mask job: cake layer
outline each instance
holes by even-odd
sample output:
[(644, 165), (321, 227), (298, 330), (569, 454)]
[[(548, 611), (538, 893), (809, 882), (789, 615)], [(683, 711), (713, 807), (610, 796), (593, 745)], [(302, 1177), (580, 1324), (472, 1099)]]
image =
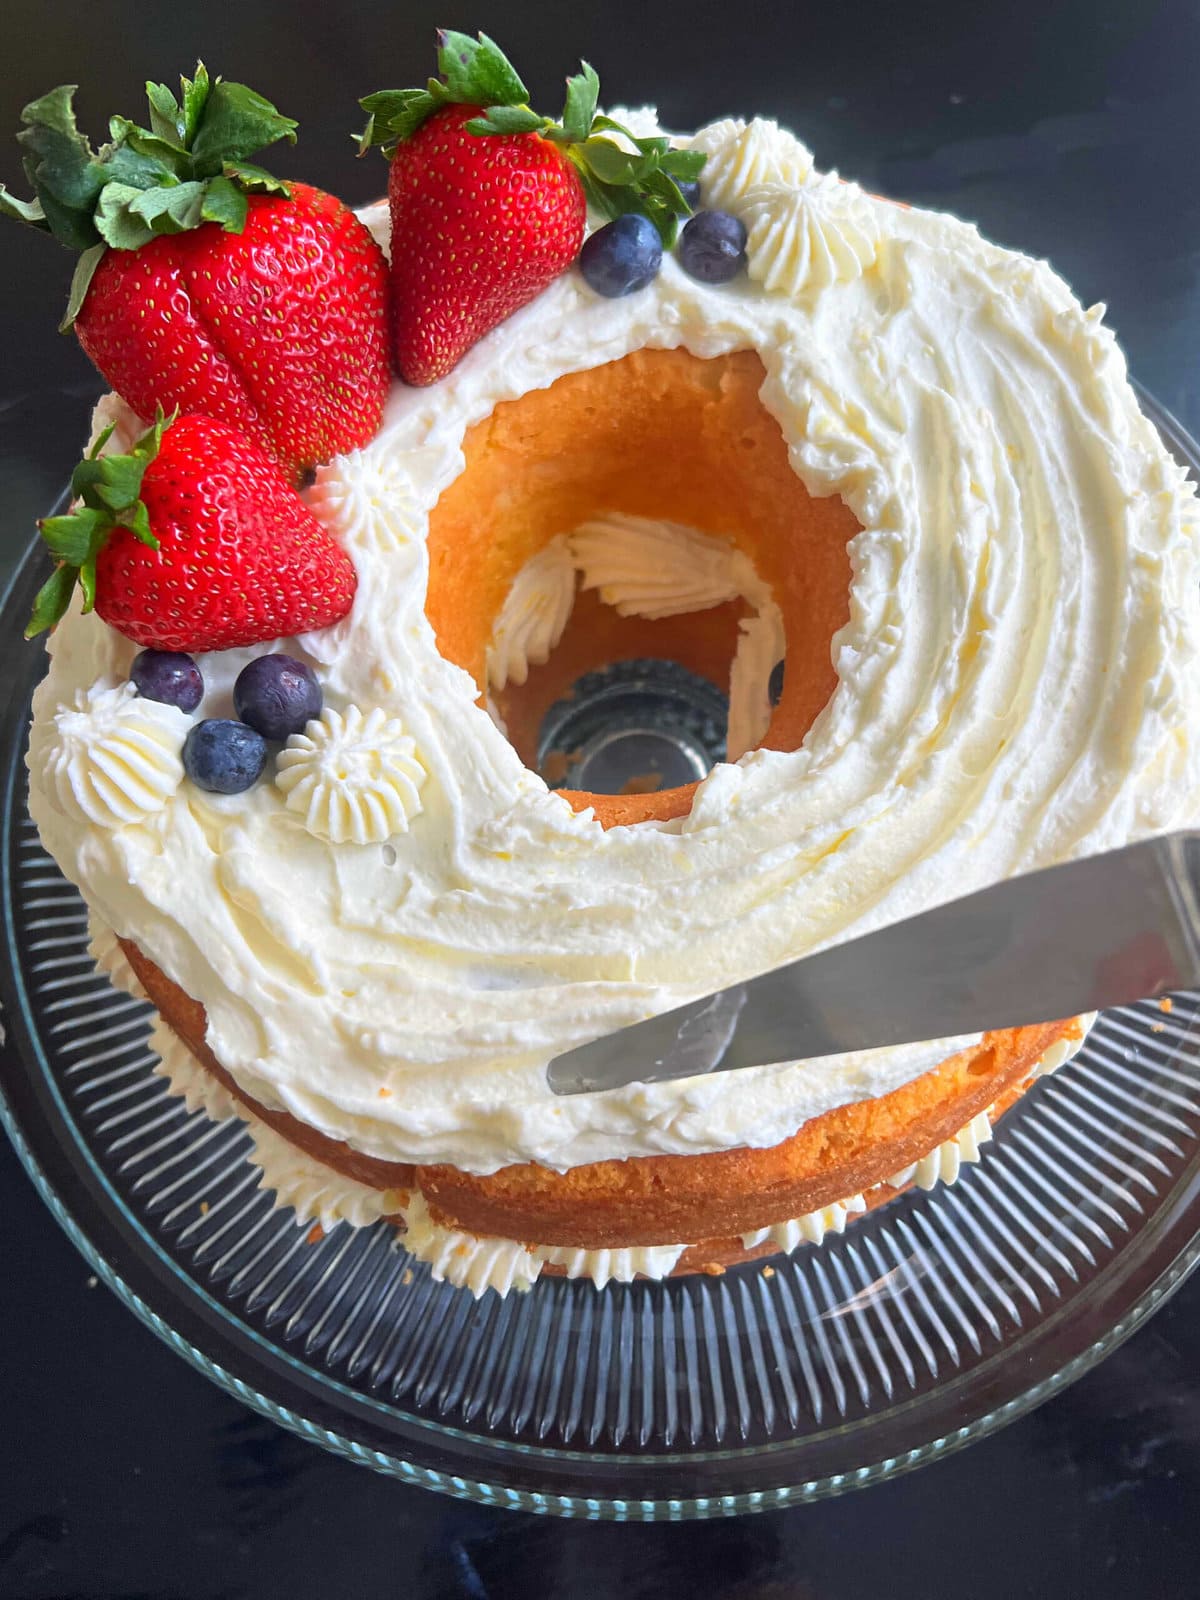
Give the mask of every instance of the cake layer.
[(734, 1150), (686, 1157), (645, 1157), (583, 1165), (561, 1174), (535, 1164), (516, 1165), (480, 1178), (450, 1167), (387, 1163), (366, 1156), (291, 1117), (257, 1103), (218, 1062), (206, 1041), (203, 1009), (180, 991), (135, 945), (121, 940), (122, 951), (152, 1003), (205, 1070), (255, 1116), (336, 1173), (376, 1190), (420, 1189), (433, 1222), (445, 1229), (586, 1249), (656, 1246), (682, 1240), (721, 1240), (817, 1210), (874, 1187), (935, 1148), (1016, 1088), (1058, 1041), (1081, 1037), (1079, 1019), (994, 1033), (890, 1094), (825, 1112), (775, 1148)]

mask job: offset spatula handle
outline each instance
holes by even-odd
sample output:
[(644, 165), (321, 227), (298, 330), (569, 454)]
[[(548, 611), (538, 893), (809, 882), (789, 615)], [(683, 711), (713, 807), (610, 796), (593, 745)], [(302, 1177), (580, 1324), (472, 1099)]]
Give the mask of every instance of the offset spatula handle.
[(579, 1093), (684, 1076), (1039, 1023), (1200, 985), (1200, 832), (1181, 832), (1009, 880), (741, 983), (566, 1052), (550, 1063), (547, 1080), (556, 1093)]

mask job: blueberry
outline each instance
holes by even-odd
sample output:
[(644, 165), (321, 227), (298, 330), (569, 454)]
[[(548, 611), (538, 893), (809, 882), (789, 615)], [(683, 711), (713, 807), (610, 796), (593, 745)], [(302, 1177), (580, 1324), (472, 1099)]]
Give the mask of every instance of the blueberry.
[(673, 180), (689, 207), (695, 212), (700, 203), (700, 184), (698, 180), (685, 180), (676, 178)]
[(191, 728), (183, 745), (182, 758), (186, 773), (198, 787), (211, 792), (227, 794), (240, 793), (250, 788), (262, 773), (268, 754), (266, 742), (260, 734), (245, 724), (231, 719), (205, 719)]
[(130, 677), (140, 695), (147, 699), (175, 706), (182, 711), (191, 712), (199, 705), (204, 693), (204, 682), (201, 672), (190, 655), (145, 648), (134, 658), (130, 671)]
[(777, 706), (782, 697), (785, 681), (785, 661), (781, 660), (776, 663), (770, 675), (768, 687), (768, 696), (772, 706)]
[(719, 211), (700, 211), (688, 220), (680, 234), (677, 251), (680, 264), (689, 275), (702, 282), (714, 284), (727, 282), (734, 277), (743, 265), (747, 235), (745, 225), (733, 215)]
[(589, 286), (599, 294), (610, 298), (621, 297), (646, 287), (658, 275), (662, 260), (662, 246), (658, 231), (649, 219), (637, 213), (627, 213), (597, 230), (584, 242), (579, 259), (580, 269)]
[(241, 720), (269, 740), (282, 741), (303, 730), (308, 721), (320, 715), (323, 702), (322, 690), (312, 669), (302, 662), (281, 653), (262, 656), (250, 662), (236, 678), (233, 693), (234, 709)]

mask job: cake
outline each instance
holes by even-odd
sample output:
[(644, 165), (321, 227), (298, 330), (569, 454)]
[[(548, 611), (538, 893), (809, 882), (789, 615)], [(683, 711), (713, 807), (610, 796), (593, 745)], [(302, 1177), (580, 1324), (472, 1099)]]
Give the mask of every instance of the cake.
[[(188, 712), (130, 688), (138, 643), (73, 602), (51, 637), (30, 740), (30, 807), (47, 849), (88, 900), (96, 958), (116, 982), (151, 999), (162, 1072), (192, 1108), (248, 1122), (264, 1181), (304, 1224), (393, 1222), (439, 1278), (501, 1293), (555, 1273), (607, 1282), (707, 1270), (820, 1240), (910, 1186), (952, 1180), (1019, 1096), (1083, 1042), (1087, 1018), (559, 1099), (544, 1080), (549, 1059), (569, 1046), (1006, 877), (1192, 822), (1200, 795), (1200, 565), (1194, 492), (1140, 410), (1101, 307), (1084, 310), (1048, 265), (989, 243), (963, 221), (883, 201), (817, 168), (803, 143), (770, 121), (725, 119), (669, 145), (704, 156), (699, 205), (741, 225), (745, 256), (723, 282), (703, 282), (669, 249), (649, 283), (612, 298), (572, 264), (502, 317), (431, 381), (394, 382), (373, 436), (320, 464), (302, 498), (358, 577), (352, 608), (330, 625), (203, 654), (203, 700)], [(533, 768), (541, 719), (590, 670), (646, 657), (672, 659), (729, 694), (728, 756), (694, 784), (609, 795), (552, 787)], [(206, 793), (186, 773), (183, 752), (198, 720), (229, 717), (235, 681), (253, 659), (283, 652), (320, 682), (321, 708), (241, 793)], [(99, 404), (94, 439), (128, 450), (150, 420), (114, 395)], [(659, 139), (652, 113), (621, 113), (622, 138)], [(360, 217), (387, 253), (390, 211), (383, 203)]]

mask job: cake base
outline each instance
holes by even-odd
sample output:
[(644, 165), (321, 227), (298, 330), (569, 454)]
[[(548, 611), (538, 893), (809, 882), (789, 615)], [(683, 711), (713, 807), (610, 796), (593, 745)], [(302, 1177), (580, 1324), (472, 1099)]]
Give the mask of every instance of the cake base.
[(377, 1190), (421, 1191), (433, 1222), (448, 1230), (548, 1246), (595, 1250), (661, 1246), (694, 1239), (676, 1270), (719, 1268), (770, 1250), (745, 1249), (740, 1236), (821, 1210), (855, 1194), (865, 1196), (954, 1136), (983, 1111), (1006, 1108), (1022, 1091), (1037, 1064), (1058, 1041), (1082, 1036), (1078, 1019), (987, 1034), (978, 1046), (958, 1054), (889, 1095), (840, 1107), (810, 1121), (788, 1140), (767, 1149), (746, 1148), (689, 1156), (640, 1157), (587, 1164), (561, 1174), (531, 1162), (479, 1177), (452, 1167), (390, 1162), (370, 1157), (247, 1095), (207, 1046), (205, 1011), (128, 940), (120, 946), (151, 1001), (202, 1067), (250, 1112), (300, 1150), (344, 1177)]

